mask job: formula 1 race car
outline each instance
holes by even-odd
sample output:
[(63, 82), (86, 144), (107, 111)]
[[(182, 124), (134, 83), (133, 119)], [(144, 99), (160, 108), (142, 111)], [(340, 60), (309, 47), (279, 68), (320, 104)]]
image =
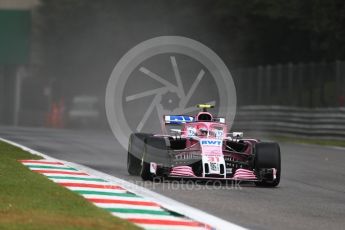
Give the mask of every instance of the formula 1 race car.
[(156, 177), (173, 178), (184, 178), (207, 179), (246, 181), (251, 181), (260, 186), (273, 187), (278, 185), (280, 181), (281, 167), (281, 163), (280, 148), (278, 143), (268, 142), (261, 142), (255, 139), (249, 139), (243, 138), (243, 133), (239, 132), (227, 133), (227, 126), (224, 118), (215, 118), (206, 110), (214, 106), (202, 104), (197, 106), (203, 110), (195, 116), (179, 115), (169, 115), (163, 117), (165, 125), (182, 125), (182, 129), (172, 129), (173, 134), (169, 135), (158, 134), (136, 133), (131, 134), (129, 141), (127, 164), (129, 174), (134, 175), (140, 175), (143, 180), (152, 180)]

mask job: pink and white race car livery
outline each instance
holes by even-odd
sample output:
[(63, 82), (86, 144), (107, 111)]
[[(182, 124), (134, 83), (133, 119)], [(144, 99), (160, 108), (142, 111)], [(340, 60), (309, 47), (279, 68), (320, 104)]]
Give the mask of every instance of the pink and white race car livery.
[(228, 133), (228, 127), (225, 122), (225, 118), (216, 118), (206, 110), (214, 106), (201, 104), (197, 106), (203, 110), (195, 116), (179, 115), (173, 115), (163, 116), (165, 125), (182, 125), (182, 129), (171, 129), (172, 134), (159, 134), (137, 133), (131, 134), (129, 141), (127, 165), (129, 174), (134, 175), (140, 175), (143, 180), (151, 180), (156, 177), (171, 178), (208, 179), (246, 181), (251, 181), (260, 186), (273, 187), (278, 185), (280, 181), (281, 165), (280, 149), (278, 144), (273, 142), (261, 142), (256, 139), (249, 139), (243, 138), (243, 133), (239, 132)]

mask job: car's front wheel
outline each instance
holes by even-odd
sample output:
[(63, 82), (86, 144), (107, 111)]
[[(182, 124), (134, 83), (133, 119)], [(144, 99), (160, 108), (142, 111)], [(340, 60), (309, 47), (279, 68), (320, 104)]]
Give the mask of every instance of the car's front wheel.
[(157, 165), (165, 165), (169, 164), (170, 158), (168, 151), (168, 144), (170, 147), (170, 143), (167, 137), (152, 136), (147, 138), (146, 137), (143, 156), (141, 164), (142, 166), (140, 174), (143, 180), (153, 180), (153, 179), (156, 175), (150, 171), (151, 163), (155, 163)]
[(128, 147), (127, 162), (127, 169), (129, 174), (132, 175), (136, 175), (136, 176), (140, 175), (141, 167), (141, 163), (143, 155), (145, 143), (145, 139), (150, 136), (152, 136), (152, 134), (142, 133), (134, 133), (130, 135)]
[[(255, 151), (254, 149), (255, 155), (255, 171), (261, 175), (260, 181), (256, 182), (257, 187), (258, 186), (269, 187), (275, 187), (280, 183), (281, 169), (281, 157), (280, 148), (278, 143), (267, 143), (263, 142), (261, 143), (257, 143), (255, 146)], [(272, 173), (276, 176), (275, 177), (265, 176), (265, 172), (268, 170), (276, 170), (274, 174), (274, 172)]]

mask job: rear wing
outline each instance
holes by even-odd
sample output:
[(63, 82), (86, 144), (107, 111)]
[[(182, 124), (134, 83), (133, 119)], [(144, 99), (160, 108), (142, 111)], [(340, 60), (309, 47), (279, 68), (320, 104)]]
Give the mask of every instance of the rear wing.
[(194, 117), (186, 115), (164, 115), (163, 118), (165, 124), (173, 124), (178, 125), (194, 121)]

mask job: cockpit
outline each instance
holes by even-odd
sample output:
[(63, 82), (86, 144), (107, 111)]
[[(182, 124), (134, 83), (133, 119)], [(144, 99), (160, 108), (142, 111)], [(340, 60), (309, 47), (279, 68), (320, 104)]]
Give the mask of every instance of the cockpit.
[(206, 112), (200, 112), (196, 117), (197, 119), (195, 120), (200, 121), (212, 121), (213, 119), (213, 117), (210, 113)]

